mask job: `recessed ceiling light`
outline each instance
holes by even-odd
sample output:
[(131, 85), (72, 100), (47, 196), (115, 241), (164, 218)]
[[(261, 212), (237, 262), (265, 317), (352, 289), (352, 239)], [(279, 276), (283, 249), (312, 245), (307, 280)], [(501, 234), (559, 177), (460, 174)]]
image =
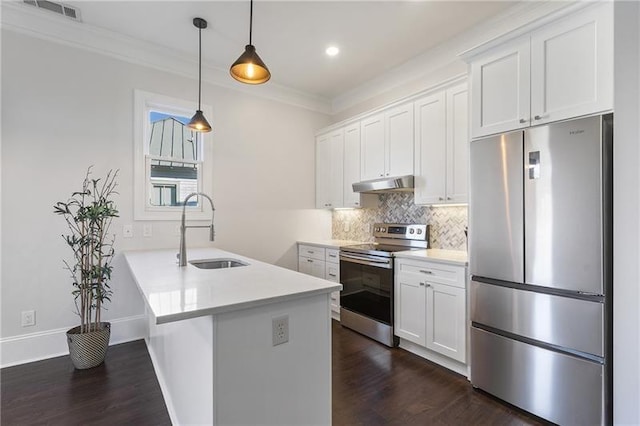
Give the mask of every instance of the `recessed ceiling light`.
[(325, 51), (328, 56), (336, 56), (339, 52), (340, 51), (338, 47), (334, 46), (329, 46)]

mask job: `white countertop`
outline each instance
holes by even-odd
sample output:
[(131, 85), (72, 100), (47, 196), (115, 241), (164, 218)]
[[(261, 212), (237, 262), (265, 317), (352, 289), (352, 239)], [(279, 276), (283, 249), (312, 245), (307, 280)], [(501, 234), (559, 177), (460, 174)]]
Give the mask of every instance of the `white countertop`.
[(364, 243), (361, 241), (345, 240), (329, 239), (331, 240), (310, 241), (306, 240), (302, 241), (298, 241), (298, 244), (310, 245), (315, 246), (321, 247), (338, 249), (342, 246), (362, 244)]
[(394, 254), (395, 257), (422, 260), (449, 264), (453, 265), (464, 266), (468, 265), (468, 256), (466, 251), (435, 249), (427, 249), (425, 250), (416, 250), (396, 252)]
[(231, 268), (206, 270), (197, 268), (189, 263), (186, 267), (178, 267), (176, 259), (176, 250), (126, 251), (124, 255), (134, 279), (153, 315), (157, 324), (250, 308), (262, 305), (341, 290), (342, 285), (255, 260), (214, 248), (189, 248), (187, 254), (190, 261), (199, 259), (228, 258), (240, 260), (250, 265)]

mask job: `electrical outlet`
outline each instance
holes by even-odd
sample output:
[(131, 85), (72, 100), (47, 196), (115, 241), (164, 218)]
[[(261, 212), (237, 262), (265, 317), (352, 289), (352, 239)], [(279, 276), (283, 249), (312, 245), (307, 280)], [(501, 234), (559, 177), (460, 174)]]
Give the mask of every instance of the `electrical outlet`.
[(31, 310), (27, 311), (22, 311), (21, 316), (21, 323), (22, 327), (35, 326), (35, 312), (34, 310)]
[(288, 342), (289, 338), (289, 319), (287, 314), (282, 316), (272, 318), (272, 342), (273, 346), (275, 346)]
[(143, 237), (152, 237), (153, 227), (152, 229), (152, 224), (148, 223), (150, 224), (144, 224), (143, 227)]
[(132, 238), (133, 236), (133, 229), (132, 225), (124, 225), (122, 230), (123, 232), (123, 238)]

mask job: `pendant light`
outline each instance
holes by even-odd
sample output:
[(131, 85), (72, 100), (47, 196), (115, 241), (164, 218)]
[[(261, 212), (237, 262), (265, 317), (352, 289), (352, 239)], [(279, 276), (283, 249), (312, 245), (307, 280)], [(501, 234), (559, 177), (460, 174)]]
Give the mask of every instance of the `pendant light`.
[(267, 67), (258, 55), (255, 48), (252, 44), (252, 26), (253, 4), (253, 0), (250, 1), (250, 19), (249, 40), (249, 44), (245, 46), (245, 51), (232, 65), (230, 69), (230, 73), (233, 78), (243, 83), (250, 84), (261, 84), (267, 82), (271, 76), (270, 72)]
[(199, 30), (199, 74), (198, 79), (199, 83), (198, 88), (198, 109), (187, 126), (191, 129), (198, 132), (210, 132), (212, 129), (209, 123), (206, 119), (201, 109), (201, 81), (202, 83), (201, 72), (202, 65), (201, 56), (201, 30), (207, 28), (207, 21), (201, 18), (197, 17), (193, 19), (193, 25)]

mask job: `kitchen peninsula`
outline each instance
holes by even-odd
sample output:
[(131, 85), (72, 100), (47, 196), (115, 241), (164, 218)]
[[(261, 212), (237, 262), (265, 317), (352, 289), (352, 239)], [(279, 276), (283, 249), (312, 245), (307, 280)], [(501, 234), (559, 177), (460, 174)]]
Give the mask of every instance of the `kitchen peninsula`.
[(189, 259), (232, 259), (247, 265), (214, 269), (200, 269), (192, 264), (180, 268), (176, 263), (175, 250), (127, 251), (124, 256), (145, 302), (149, 328), (145, 338), (173, 424), (331, 424), (331, 340), (330, 293), (341, 289), (341, 285), (213, 248), (189, 249)]

